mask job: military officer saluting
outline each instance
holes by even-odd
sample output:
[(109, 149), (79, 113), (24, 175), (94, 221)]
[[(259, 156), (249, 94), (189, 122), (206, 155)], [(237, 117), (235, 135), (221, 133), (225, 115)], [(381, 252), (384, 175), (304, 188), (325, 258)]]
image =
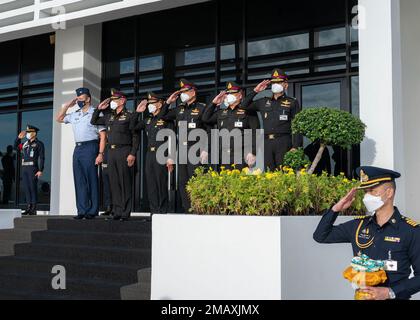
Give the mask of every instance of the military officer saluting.
[[(36, 215), (37, 211), (37, 188), (38, 180), (42, 175), (44, 169), (45, 157), (45, 152), (44, 145), (41, 141), (37, 139), (37, 134), (39, 129), (31, 125), (27, 125), (26, 131), (21, 132), (15, 142), (15, 149), (21, 152), (22, 158), (22, 182), (24, 187), (27, 206), (27, 208), (23, 213), (23, 215)], [(27, 140), (23, 145), (21, 141), (25, 136)]]
[(142, 100), (137, 109), (137, 113), (144, 113), (148, 108), (148, 115), (141, 119), (140, 117), (136, 130), (145, 130), (147, 137), (147, 146), (145, 170), (146, 177), (146, 181), (148, 188), (148, 196), (151, 214), (162, 214), (167, 213), (168, 207), (168, 171), (173, 169), (160, 162), (159, 161), (157, 153), (160, 146), (166, 142), (164, 141), (157, 141), (157, 135), (160, 130), (168, 128), (168, 123), (162, 119), (163, 113), (162, 107), (164, 106), (165, 100), (163, 97), (152, 92), (147, 95), (147, 99)]
[[(164, 114), (161, 118), (166, 121), (174, 121), (177, 127), (179, 134), (181, 126), (186, 126), (187, 135), (194, 129), (202, 129), (207, 131), (207, 127), (202, 118), (206, 104), (197, 101), (197, 88), (195, 84), (185, 79), (181, 79), (179, 83), (179, 89), (168, 98), (164, 107)], [(183, 160), (178, 163), (179, 187), (183, 209), (188, 212), (191, 206), (189, 198), (186, 189), (187, 183), (194, 174), (195, 169), (199, 166), (197, 164), (191, 163), (190, 159), (186, 159), (186, 164)], [(188, 155), (191, 146), (195, 145), (198, 142), (188, 141), (188, 136), (184, 137), (178, 134), (178, 150), (183, 154)], [(206, 164), (208, 161), (208, 144), (204, 144), (200, 146), (201, 151), (199, 155), (201, 164)], [(169, 109), (169, 105), (176, 102), (179, 98), (181, 103), (175, 108)], [(173, 159), (168, 164), (169, 167), (173, 166), (175, 159)]]
[[(335, 221), (339, 213), (349, 208), (355, 199), (356, 189), (352, 189), (348, 194), (324, 214), (314, 234), (314, 239), (320, 243), (351, 243), (354, 255), (365, 254), (373, 260), (384, 260), (388, 281), (381, 287), (368, 287), (361, 290), (368, 293), (372, 300), (401, 299), (409, 299), (420, 290), (420, 225), (407, 217), (402, 216), (397, 207), (393, 207), (396, 189), (395, 179), (400, 177), (399, 173), (389, 170), (373, 167), (360, 167), (356, 171), (361, 180), (361, 189), (365, 189), (365, 196), (363, 200), (369, 214), (340, 225), (334, 226)], [(414, 277), (409, 279), (412, 267), (414, 271)]]
[[(292, 139), (291, 128), (291, 123), (299, 109), (299, 102), (294, 98), (289, 96), (285, 93), (288, 88), (288, 75), (280, 69), (274, 69), (272, 73), (271, 80), (265, 80), (256, 86), (253, 91), (243, 101), (242, 108), (246, 110), (252, 110), (261, 112), (264, 132), (264, 168), (273, 171), (282, 165), (284, 156), (292, 147), (298, 147), (296, 139)], [(257, 94), (267, 89), (271, 83), (272, 96), (263, 98), (253, 101)]]
[[(132, 169), (135, 164), (137, 151), (139, 144), (139, 135), (136, 130), (137, 122), (137, 114), (129, 112), (125, 107), (127, 100), (126, 96), (122, 93), (114, 90), (111, 97), (103, 101), (93, 113), (91, 123), (93, 125), (105, 125), (107, 130), (108, 150), (108, 171), (110, 182), (112, 204), (113, 220), (127, 221), (130, 217), (132, 208), (132, 185), (133, 173)], [(101, 117), (102, 111), (105, 114)]]
[[(241, 105), (242, 99), (242, 89), (237, 83), (231, 82), (226, 83), (226, 90), (221, 92), (218, 96), (216, 96), (203, 115), (203, 119), (207, 124), (216, 125), (221, 134), (224, 134), (221, 130), (225, 129), (229, 132), (233, 132), (233, 130), (240, 130), (242, 145), (237, 148), (234, 143), (234, 135), (228, 141), (222, 137), (222, 143), (219, 143), (219, 154), (221, 165), (235, 165), (237, 169), (245, 168), (245, 163), (252, 167), (255, 163), (256, 159), (255, 154), (255, 129), (257, 129), (257, 120), (256, 115), (249, 111), (244, 110)], [(246, 129), (254, 129), (252, 140), (248, 142), (244, 134)], [(223, 158), (229, 158), (227, 163)]]

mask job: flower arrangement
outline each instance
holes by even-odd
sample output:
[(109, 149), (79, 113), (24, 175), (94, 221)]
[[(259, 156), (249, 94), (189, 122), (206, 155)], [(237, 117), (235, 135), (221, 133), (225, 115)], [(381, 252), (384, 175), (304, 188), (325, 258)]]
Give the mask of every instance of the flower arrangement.
[[(307, 166), (300, 170), (296, 171), (289, 167), (281, 167), (278, 171), (262, 173), (260, 169), (250, 171), (247, 167), (240, 171), (234, 167), (230, 168), (222, 167), (219, 173), (212, 169), (206, 170), (201, 167), (196, 170), (196, 174), (189, 182), (187, 188), (192, 204), (191, 212), (204, 215), (254, 215), (258, 216), (303, 215), (321, 214), (333, 204), (347, 194), (350, 189), (359, 185), (359, 181), (347, 179), (343, 173), (338, 176), (331, 176), (326, 173), (319, 175), (312, 175), (307, 173)], [(349, 215), (359, 215), (364, 214), (364, 208), (362, 200), (363, 195), (359, 192), (352, 207), (342, 214)]]

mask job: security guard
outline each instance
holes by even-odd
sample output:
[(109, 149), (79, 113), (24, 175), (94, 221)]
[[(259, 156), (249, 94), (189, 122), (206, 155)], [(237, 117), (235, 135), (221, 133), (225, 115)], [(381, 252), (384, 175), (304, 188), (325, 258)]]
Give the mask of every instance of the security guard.
[[(130, 217), (133, 203), (132, 196), (133, 167), (135, 164), (137, 151), (139, 144), (139, 135), (136, 130), (137, 122), (137, 114), (129, 112), (125, 106), (127, 99), (123, 93), (116, 91), (112, 91), (112, 96), (101, 103), (93, 114), (91, 124), (94, 125), (104, 125), (107, 129), (107, 139), (109, 144), (108, 157), (108, 170), (110, 182), (112, 203), (113, 217), (114, 220), (127, 221)], [(101, 117), (103, 111), (106, 113)]]
[[(237, 84), (233, 82), (228, 82), (226, 86), (226, 90), (221, 92), (218, 96), (215, 97), (211, 104), (204, 113), (203, 120), (210, 125), (217, 125), (217, 129), (221, 130), (226, 129), (230, 134), (236, 128), (240, 133), (242, 144), (240, 148), (236, 149), (233, 136), (228, 139), (220, 139), (223, 141), (219, 145), (219, 156), (221, 159), (220, 163), (223, 165), (234, 165), (238, 169), (245, 167), (244, 162), (251, 167), (255, 164), (255, 132), (257, 119), (255, 115), (252, 111), (247, 111), (243, 109), (241, 104), (242, 98), (242, 88)], [(251, 141), (247, 141), (244, 134), (244, 129), (254, 129)], [(228, 162), (222, 160), (228, 157)], [(239, 154), (234, 151), (240, 151)], [(237, 160), (239, 156), (240, 160)]]
[[(166, 121), (175, 121), (178, 133), (178, 153), (188, 155), (190, 148), (197, 143), (189, 140), (187, 136), (191, 131), (197, 129), (204, 129), (207, 133), (207, 127), (202, 118), (206, 105), (197, 101), (197, 89), (195, 84), (185, 79), (181, 79), (179, 83), (179, 90), (175, 92), (168, 98), (164, 107), (164, 114), (161, 118)], [(200, 165), (191, 163), (190, 159), (185, 159), (188, 161), (179, 161), (178, 165), (179, 187), (182, 204), (185, 212), (188, 212), (191, 206), (189, 197), (186, 188), (188, 182), (194, 174), (195, 169)], [(208, 161), (208, 143), (202, 143), (199, 148), (201, 151), (199, 155), (201, 164), (206, 164)], [(169, 105), (175, 103), (179, 97), (181, 103), (175, 108), (169, 110)], [(185, 127), (187, 135), (184, 136), (179, 134), (181, 125)], [(173, 159), (167, 165), (172, 167), (175, 161)]]
[(147, 95), (147, 99), (142, 100), (137, 109), (137, 113), (142, 113), (148, 109), (148, 115), (142, 120), (140, 116), (136, 130), (145, 130), (147, 137), (147, 146), (145, 170), (146, 177), (145, 175), (148, 191), (148, 196), (151, 214), (163, 214), (167, 213), (168, 207), (168, 169), (166, 165), (159, 161), (157, 153), (159, 148), (166, 142), (164, 141), (157, 141), (157, 135), (160, 130), (168, 128), (168, 123), (162, 119), (163, 112), (162, 108), (165, 103), (165, 99), (161, 96), (151, 92)]
[[(264, 142), (264, 168), (273, 171), (277, 169), (282, 165), (285, 154), (293, 147), (298, 147), (297, 139), (292, 139), (291, 128), (291, 123), (299, 109), (299, 104), (296, 98), (290, 97), (285, 93), (288, 88), (288, 75), (280, 69), (274, 69), (272, 73), (271, 80), (265, 80), (256, 86), (253, 91), (244, 100), (242, 108), (246, 110), (253, 110), (261, 113), (265, 137)], [(263, 98), (253, 101), (256, 95), (266, 89), (271, 82), (271, 86), (272, 96)]]
[[(100, 126), (92, 126), (91, 123), (92, 116), (94, 112), (94, 108), (91, 103), (91, 95), (88, 88), (78, 88), (76, 91), (76, 98), (66, 104), (58, 114), (57, 119), (58, 123), (71, 124), (73, 131), (76, 144), (73, 154), (73, 171), (77, 210), (77, 215), (74, 219), (93, 219), (99, 214), (99, 187), (97, 166), (101, 164), (103, 160), (103, 155), (106, 143), (105, 136), (105, 128)], [(68, 109), (76, 105), (79, 108), (74, 112), (67, 114)]]
[[(420, 291), (420, 227), (418, 223), (402, 215), (394, 205), (394, 201), (396, 188), (395, 179), (400, 177), (399, 173), (393, 171), (375, 167), (360, 167), (356, 171), (361, 180), (361, 189), (365, 189), (365, 196), (363, 201), (369, 213), (365, 216), (357, 217), (353, 220), (346, 223), (334, 226), (335, 221), (339, 213), (349, 208), (354, 201), (357, 190), (353, 189), (340, 201), (324, 214), (314, 234), (315, 241), (322, 243), (351, 243), (354, 255), (365, 254), (372, 259), (384, 261), (388, 280), (383, 287), (368, 287), (361, 291), (368, 293), (372, 300), (401, 299), (409, 299), (413, 295)], [(414, 277), (409, 279), (412, 266), (414, 270)]]
[[(37, 215), (37, 188), (38, 180), (42, 175), (44, 169), (45, 157), (45, 150), (44, 145), (41, 141), (37, 139), (37, 134), (39, 129), (31, 125), (27, 125), (26, 131), (21, 132), (15, 142), (15, 149), (21, 152), (22, 158), (22, 182), (24, 187), (27, 206), (27, 209), (21, 214), (26, 215)], [(27, 141), (23, 145), (20, 141), (26, 136)]]

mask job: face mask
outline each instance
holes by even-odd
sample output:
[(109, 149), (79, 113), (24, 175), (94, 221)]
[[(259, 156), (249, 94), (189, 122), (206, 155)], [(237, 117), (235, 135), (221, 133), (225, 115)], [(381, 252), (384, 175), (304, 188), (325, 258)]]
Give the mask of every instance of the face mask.
[(279, 84), (273, 84), (272, 87), (272, 92), (275, 94), (281, 93), (285, 90), (284, 89), (283, 85)]
[(190, 100), (190, 96), (188, 94), (184, 93), (183, 92), (180, 96), (181, 102), (184, 103), (185, 103)]
[(373, 213), (379, 209), (385, 204), (381, 197), (379, 196), (374, 196), (368, 193), (366, 194), (365, 195), (363, 201), (365, 206), (369, 213)]
[(118, 108), (118, 104), (114, 101), (111, 101), (110, 106), (110, 107), (112, 110), (116, 110)]
[(229, 94), (226, 98), (225, 102), (226, 102), (229, 106), (235, 104), (233, 103), (237, 102), (237, 100), (236, 96), (232, 95), (234, 94)]
[(32, 134), (30, 133), (26, 133), (26, 137), (29, 141), (32, 137)]
[(155, 111), (156, 113), (157, 108), (156, 105), (153, 104), (149, 104), (148, 107), (149, 112), (153, 114)]
[(77, 104), (81, 110), (85, 105), (85, 101), (77, 101)]

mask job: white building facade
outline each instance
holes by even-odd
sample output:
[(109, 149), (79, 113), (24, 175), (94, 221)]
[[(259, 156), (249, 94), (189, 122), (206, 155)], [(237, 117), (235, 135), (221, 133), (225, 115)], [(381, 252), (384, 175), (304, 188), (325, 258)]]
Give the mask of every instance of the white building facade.
[[(420, 113), (417, 103), (420, 99), (420, 20), (420, 2), (416, 0), (344, 0), (326, 1), (331, 10), (319, 3), (320, 17), (316, 7), (304, 8), (307, 3), (281, 6), (272, 0), (262, 5), (255, 1), (234, 1), (228, 4), (222, 1), (168, 0), (102, 0), (88, 1), (66, 0), (39, 0), (0, 1), (0, 48), (16, 41), (46, 35), (54, 49), (53, 72), (49, 74), (51, 83), (49, 107), (47, 113), (51, 131), (49, 188), (44, 189), (49, 195), (45, 208), (51, 214), (75, 214), (75, 207), (72, 166), (73, 137), (71, 128), (54, 122), (54, 116), (66, 102), (72, 99), (76, 88), (85, 86), (90, 88), (96, 104), (109, 93), (109, 88), (118, 86), (129, 95), (132, 108), (147, 89), (169, 94), (179, 77), (191, 78), (203, 87), (202, 96), (207, 102), (226, 81), (234, 79), (249, 89), (267, 76), (273, 67), (282, 66), (292, 77), (291, 95), (298, 97), (304, 107), (331, 102), (331, 106), (356, 113), (367, 126), (366, 138), (359, 148), (341, 153), (340, 160), (335, 159), (335, 165), (350, 175), (357, 164), (381, 166), (400, 171), (403, 177), (398, 182), (397, 206), (407, 215), (420, 220), (420, 198), (416, 194), (420, 173), (418, 169), (420, 128), (417, 124)], [(25, 105), (25, 72), (17, 81), (16, 94), (9, 94), (15, 88), (0, 85), (0, 123), (7, 123), (16, 121), (16, 125), (1, 134), (10, 137), (8, 141), (1, 141), (1, 150), (32, 117), (24, 115), (30, 107)], [(145, 210), (144, 183), (141, 177), (143, 165), (141, 150), (138, 162), (136, 211)], [(20, 187), (14, 186), (15, 196), (8, 205), (19, 206)], [(0, 69), (0, 82), (10, 82), (10, 74), (3, 75)], [(265, 17), (271, 31), (264, 30), (264, 23), (258, 22)], [(357, 19), (359, 30), (354, 29)], [(127, 48), (120, 47), (123, 40)], [(265, 11), (257, 11), (260, 5)], [(177, 31), (181, 37), (173, 36)], [(162, 38), (167, 34), (170, 39)]]

